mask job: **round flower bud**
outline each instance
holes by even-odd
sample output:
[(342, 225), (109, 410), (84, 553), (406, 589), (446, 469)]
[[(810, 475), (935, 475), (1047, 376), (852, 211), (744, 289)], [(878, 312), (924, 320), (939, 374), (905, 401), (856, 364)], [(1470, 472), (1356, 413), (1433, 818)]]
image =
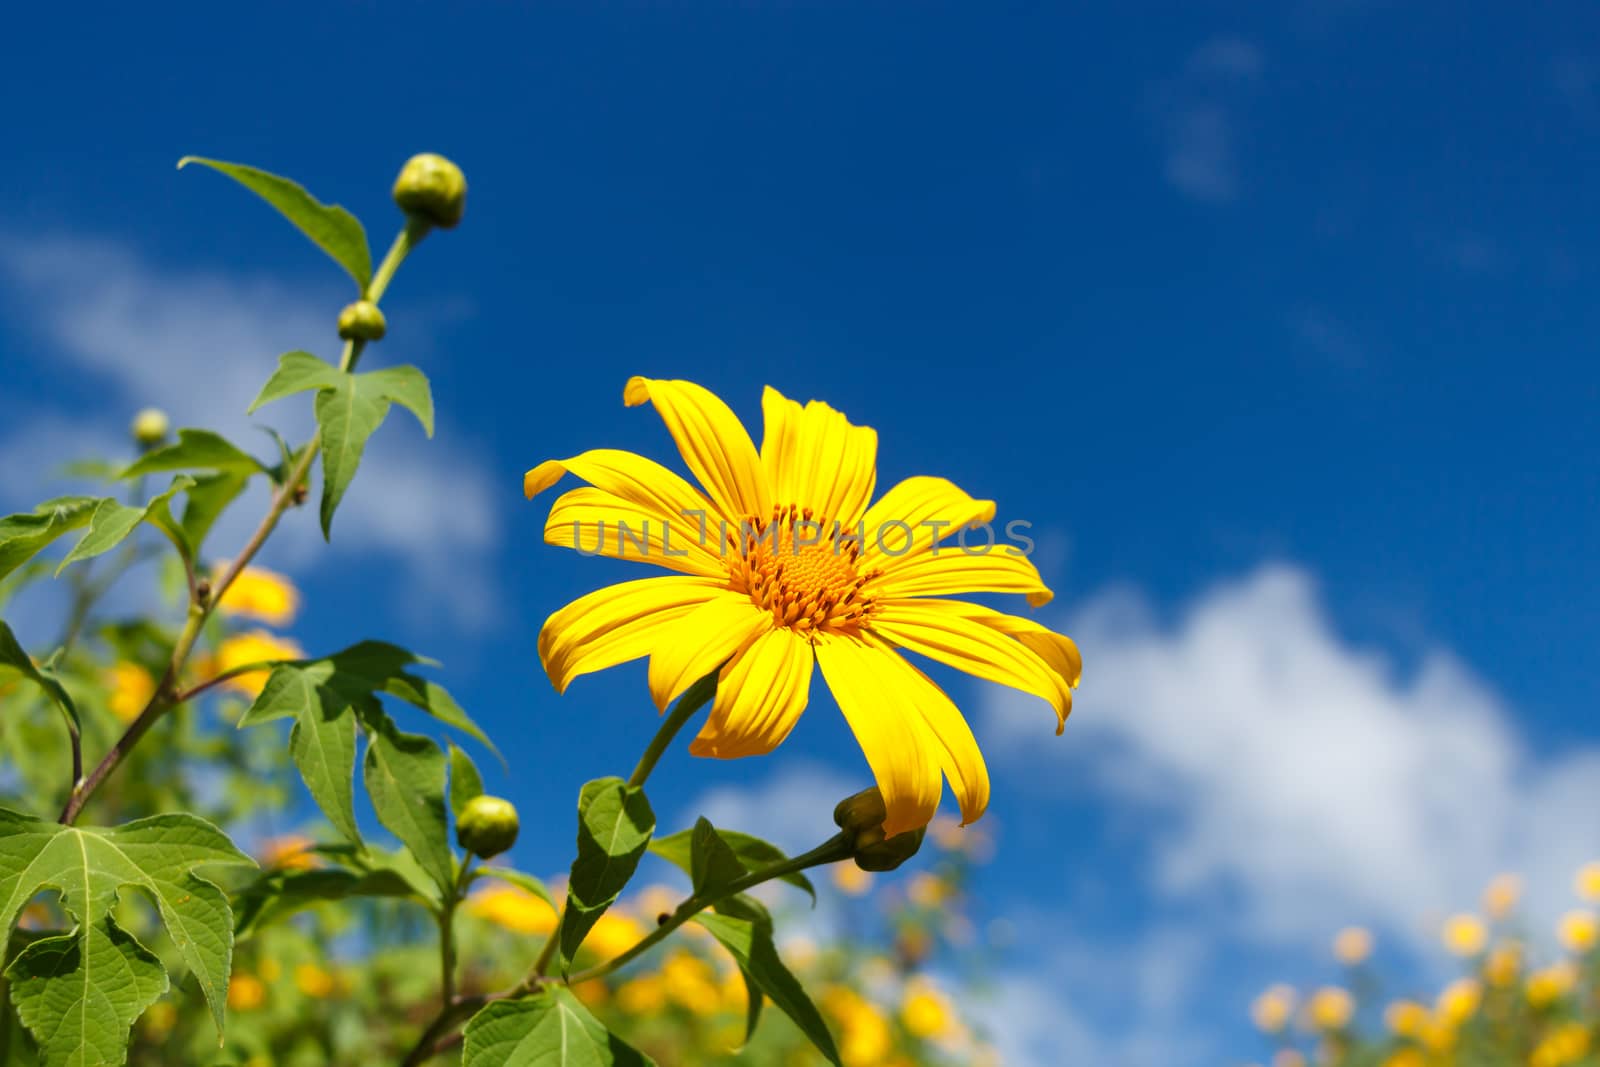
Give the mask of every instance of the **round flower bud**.
[(880, 825), (877, 829), (864, 831), (857, 835), (854, 848), (854, 861), (863, 871), (882, 872), (894, 870), (917, 853), (925, 837), (926, 829), (922, 828), (902, 832), (892, 837), (885, 838)]
[(458, 224), (463, 216), (467, 185), (463, 173), (457, 165), (444, 157), (433, 153), (422, 153), (414, 156), (404, 164), (393, 190), (394, 198), (399, 207), (409, 215), (415, 215), (438, 227), (451, 228)]
[(471, 799), (457, 819), (457, 839), (461, 846), (481, 858), (487, 859), (511, 848), (519, 834), (519, 819), (516, 809), (508, 800), (488, 795), (481, 795)]
[(170, 431), (170, 419), (164, 411), (151, 407), (139, 411), (132, 420), (130, 431), (134, 440), (141, 448), (152, 449), (162, 444), (167, 438)]
[(386, 319), (377, 305), (368, 300), (359, 300), (348, 305), (340, 312), (338, 320), (338, 331), (340, 338), (345, 340), (376, 341), (384, 337), (386, 332)]
[(858, 836), (865, 831), (874, 830), (880, 831), (887, 814), (886, 806), (878, 787), (872, 787), (850, 796), (839, 802), (834, 811), (834, 821), (847, 835)]

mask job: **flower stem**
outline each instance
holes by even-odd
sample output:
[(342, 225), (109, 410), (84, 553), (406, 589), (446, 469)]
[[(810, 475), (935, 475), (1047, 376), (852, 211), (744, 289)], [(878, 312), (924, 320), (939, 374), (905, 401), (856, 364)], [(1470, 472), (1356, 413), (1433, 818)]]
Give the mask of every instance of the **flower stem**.
[(638, 762), (627, 783), (631, 787), (641, 787), (678, 733), (691, 717), (712, 698), (715, 692), (720, 667), (697, 681), (688, 689), (665, 719)]

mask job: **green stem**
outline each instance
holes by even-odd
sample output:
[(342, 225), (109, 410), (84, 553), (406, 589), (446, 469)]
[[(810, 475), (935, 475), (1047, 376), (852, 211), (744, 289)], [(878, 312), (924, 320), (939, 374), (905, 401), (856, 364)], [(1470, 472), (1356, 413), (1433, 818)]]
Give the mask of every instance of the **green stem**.
[(689, 718), (708, 702), (714, 696), (720, 667), (696, 682), (687, 690), (670, 713), (666, 717), (638, 762), (627, 783), (631, 787), (642, 787), (660, 759)]
[(407, 256), (426, 236), (431, 228), (431, 224), (412, 215), (400, 232), (366, 288), (363, 298), (375, 304), (379, 303), (395, 273)]

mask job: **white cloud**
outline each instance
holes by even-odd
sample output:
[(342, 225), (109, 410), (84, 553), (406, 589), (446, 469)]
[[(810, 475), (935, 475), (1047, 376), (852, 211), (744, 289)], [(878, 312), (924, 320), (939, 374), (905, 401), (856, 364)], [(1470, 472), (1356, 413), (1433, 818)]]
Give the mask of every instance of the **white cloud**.
[[(1214, 929), (1260, 942), (1319, 946), (1338, 924), (1370, 922), (1424, 954), (1432, 947), (1433, 920), (1450, 910), (1473, 906), (1479, 889), (1496, 870), (1520, 870), (1529, 876), (1535, 917), (1556, 912), (1575, 867), (1600, 851), (1600, 828), (1569, 816), (1600, 802), (1600, 749), (1576, 749), (1546, 759), (1532, 755), (1492, 687), (1445, 650), (1430, 651), (1413, 673), (1402, 675), (1382, 654), (1351, 644), (1334, 633), (1307, 573), (1276, 565), (1211, 590), (1170, 627), (1156, 622), (1138, 596), (1105, 595), (1065, 626), (1084, 648), (1086, 669), (1069, 757), (1083, 760), (1115, 803), (1133, 806), (1163, 828), (1154, 841), (1151, 873), (1157, 898), (1190, 907), (1226, 894)], [(987, 730), (1003, 738), (996, 760), (1024, 762), (1037, 758), (1005, 697), (991, 702)]]
[[(308, 403), (280, 402), (253, 419), (243, 413), (282, 352), (300, 347), (329, 355), (338, 346), (330, 324), (341, 299), (337, 292), (288, 287), (273, 281), (164, 271), (117, 243), (52, 236), (32, 239), (0, 238), (0, 279), (7, 283), (6, 299), (49, 352), (102, 389), (102, 399), (89, 411), (18, 413), (0, 445), (10, 476), (0, 485), (10, 506), (22, 507), (43, 481), (21, 457), (53, 454), (39, 443), (41, 432), (58, 441), (76, 434), (102, 447), (109, 443), (102, 427), (117, 427), (138, 407), (155, 404), (169, 411), (178, 425), (204, 425), (264, 454), (271, 447), (256, 427), (270, 423), (291, 439), (302, 439), (313, 428)], [(370, 441), (361, 472), (336, 517), (332, 552), (347, 556), (376, 548), (400, 563), (420, 585), (426, 613), (446, 608), (460, 624), (481, 626), (492, 620), (491, 568), (499, 540), (495, 483), (471, 449), (452, 439), (447, 416), (438, 441), (426, 442), (402, 412)], [(329, 560), (312, 514), (290, 515), (269, 547), (271, 559), (309, 566)], [(240, 543), (254, 522), (239, 506), (214, 536), (216, 545)]]
[(1259, 47), (1238, 37), (1224, 36), (1206, 41), (1188, 57), (1181, 75), (1158, 90), (1158, 109), (1164, 158), (1163, 167), (1167, 181), (1184, 196), (1203, 202), (1222, 203), (1237, 198), (1239, 182), (1239, 136), (1238, 107), (1241, 95), (1259, 76), (1266, 62)]

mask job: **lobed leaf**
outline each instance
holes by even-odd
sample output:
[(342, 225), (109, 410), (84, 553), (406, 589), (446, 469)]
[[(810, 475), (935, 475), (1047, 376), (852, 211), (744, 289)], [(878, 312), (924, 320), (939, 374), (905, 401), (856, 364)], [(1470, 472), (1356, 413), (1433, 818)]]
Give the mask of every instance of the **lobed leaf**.
[(194, 484), (194, 479), (185, 474), (175, 477), (169, 487), (143, 507), (124, 505), (111, 498), (102, 499), (91, 515), (88, 530), (61, 562), (56, 571), (57, 576), (70, 564), (100, 555), (113, 549), (128, 537), (140, 524), (148, 519), (168, 536), (184, 559), (193, 559), (193, 552), (182, 532), (172, 520), (168, 505), (173, 496)]
[(655, 1062), (608, 1031), (566, 988), (556, 987), (533, 998), (497, 1001), (484, 1008), (465, 1025), (462, 1067), (645, 1067)]
[(392, 403), (399, 403), (413, 412), (431, 437), (434, 411), (426, 377), (414, 367), (402, 366), (362, 374), (338, 373), (337, 381), (319, 390), (313, 407), (321, 432), (324, 482), (321, 506), (321, 520), (325, 538), (330, 535), (332, 517), (359, 466), (367, 441), (386, 417)]
[(247, 409), (248, 414), (273, 401), (307, 390), (339, 387), (342, 372), (327, 362), (308, 352), (295, 350), (281, 355), (277, 368)]

